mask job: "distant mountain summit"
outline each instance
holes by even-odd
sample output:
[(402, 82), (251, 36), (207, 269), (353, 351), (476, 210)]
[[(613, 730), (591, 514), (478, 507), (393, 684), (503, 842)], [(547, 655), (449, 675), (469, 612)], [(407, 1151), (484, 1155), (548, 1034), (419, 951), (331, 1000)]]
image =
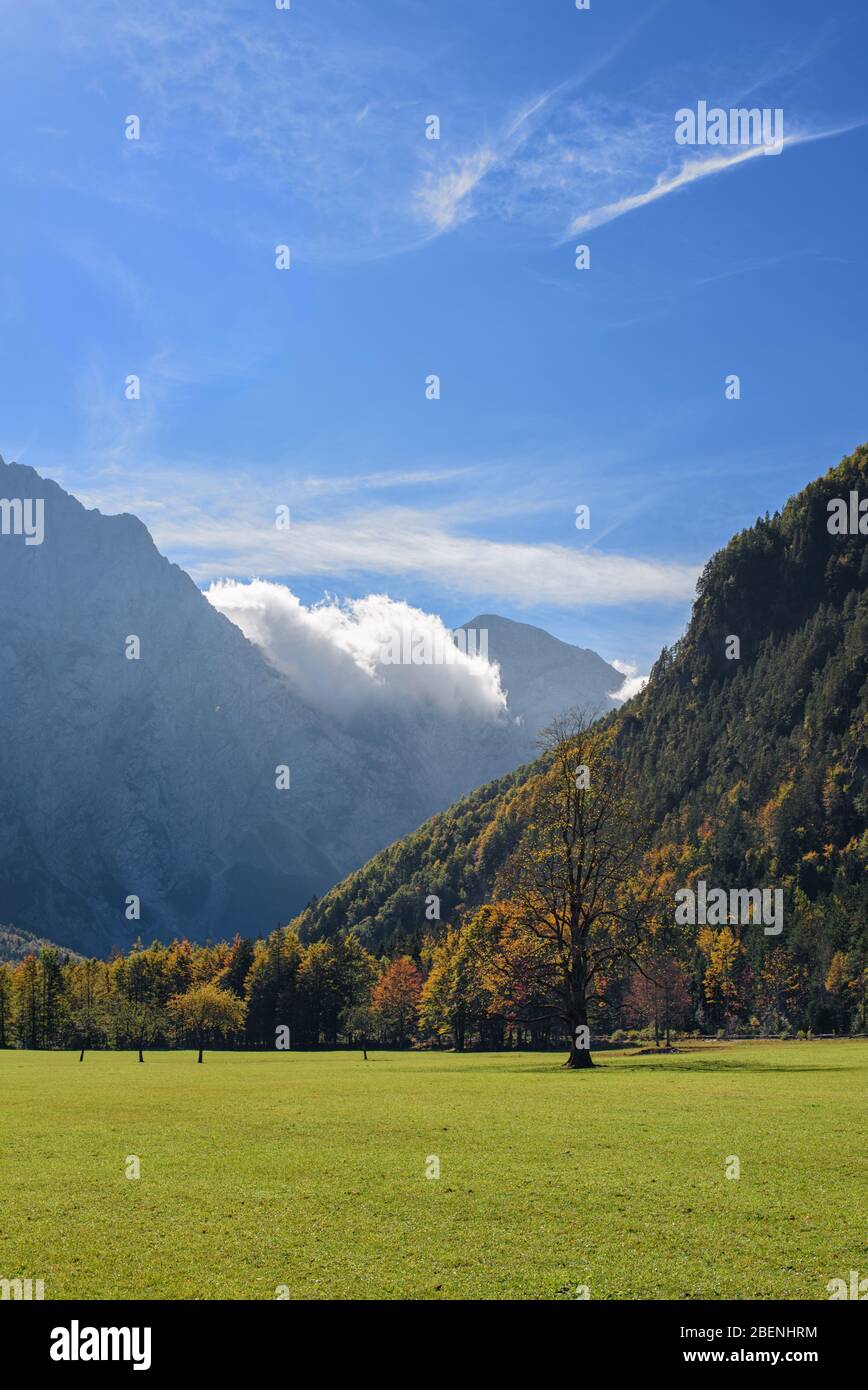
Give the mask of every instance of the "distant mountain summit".
[(543, 714), (545, 673), (539, 651), (563, 650), (563, 665), (549, 664), (556, 704), (569, 693), (568, 662), (606, 664), (533, 628), (498, 618), (485, 619), (517, 712), (525, 721), (410, 705), (341, 721), (301, 689), (204, 596), (186, 573), (159, 553), (145, 525), (133, 515), (106, 516), (88, 508), (32, 468), (0, 462), (0, 921), (85, 952), (101, 953), (135, 940), (186, 934), (199, 939), (269, 931), (380, 850), (473, 787), (515, 767), (531, 754), (530, 730)]
[(578, 706), (592, 717), (608, 712), (619, 703), (611, 695), (623, 685), (624, 676), (590, 649), (577, 647), (562, 641), (538, 627), (491, 614), (481, 614), (461, 627), (469, 633), (487, 633), (488, 658), (500, 665), (503, 688), (507, 694), (510, 712), (520, 719), (529, 736), (533, 736), (558, 716)]

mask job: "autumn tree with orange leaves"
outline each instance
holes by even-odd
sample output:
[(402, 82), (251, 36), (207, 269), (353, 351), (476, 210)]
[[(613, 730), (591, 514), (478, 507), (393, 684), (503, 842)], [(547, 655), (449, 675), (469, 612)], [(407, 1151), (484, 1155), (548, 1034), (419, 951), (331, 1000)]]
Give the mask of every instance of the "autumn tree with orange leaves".
[(404, 955), (391, 962), (377, 981), (373, 990), (371, 1011), (388, 1040), (401, 1045), (411, 1040), (416, 1021), (418, 1004), (422, 988), (422, 975), (410, 956)]

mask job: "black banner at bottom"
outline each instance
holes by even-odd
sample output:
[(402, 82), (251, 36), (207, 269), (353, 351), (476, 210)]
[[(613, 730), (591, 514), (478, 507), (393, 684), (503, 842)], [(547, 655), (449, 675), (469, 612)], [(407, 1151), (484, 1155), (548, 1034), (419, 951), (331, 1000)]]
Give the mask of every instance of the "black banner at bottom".
[[(6, 1352), (25, 1368), (60, 1377), (110, 1372), (160, 1376), (181, 1372), (258, 1375), (277, 1363), (290, 1371), (302, 1354), (309, 1363), (312, 1352), (332, 1367), (338, 1346), (345, 1346), (349, 1365), (357, 1369), (364, 1349), (371, 1355), (378, 1330), (387, 1341), (375, 1355), (389, 1359), (399, 1345), (407, 1370), (405, 1340), (417, 1341), (428, 1380), (441, 1357), (445, 1374), (453, 1374), (454, 1343), (444, 1341), (456, 1303), (382, 1305), (372, 1301), (340, 1303), (305, 1302), (5, 1302), (0, 1303), (0, 1321)], [(582, 1347), (582, 1364), (590, 1352), (596, 1365), (615, 1372), (668, 1373), (677, 1367), (700, 1379), (708, 1369), (760, 1365), (773, 1372), (804, 1366), (826, 1374), (865, 1364), (867, 1311), (830, 1302), (588, 1302), (507, 1304), (510, 1320), (499, 1329), (502, 1303), (473, 1303), (471, 1327), (453, 1324), (459, 1333), (470, 1333), (489, 1372), (502, 1360), (511, 1375), (518, 1347), (548, 1361), (550, 1352)], [(336, 1340), (335, 1331), (360, 1314), (362, 1342)], [(309, 1341), (321, 1316), (326, 1340)], [(462, 1365), (469, 1366), (463, 1339)], [(391, 1310), (380, 1324), (380, 1309)]]

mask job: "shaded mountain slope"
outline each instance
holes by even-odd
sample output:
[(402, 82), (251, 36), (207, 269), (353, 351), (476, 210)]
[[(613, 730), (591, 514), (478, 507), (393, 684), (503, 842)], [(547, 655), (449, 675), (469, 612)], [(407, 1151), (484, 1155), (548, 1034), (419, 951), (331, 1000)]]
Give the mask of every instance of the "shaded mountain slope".
[[(144, 525), (132, 515), (107, 516), (89, 509), (31, 468), (0, 461), (0, 498), (44, 503), (44, 539), (31, 546), (5, 522), (0, 539), (0, 921), (90, 953), (128, 946), (136, 938), (258, 936), (465, 791), (525, 760), (531, 747), (528, 733), (505, 712), (452, 711), (418, 698), (392, 709), (372, 707), (344, 718), (298, 686), (201, 594), (189, 576), (159, 553)], [(277, 768), (289, 767), (289, 788), (276, 787)], [(139, 657), (127, 658), (132, 638), (139, 642)]]

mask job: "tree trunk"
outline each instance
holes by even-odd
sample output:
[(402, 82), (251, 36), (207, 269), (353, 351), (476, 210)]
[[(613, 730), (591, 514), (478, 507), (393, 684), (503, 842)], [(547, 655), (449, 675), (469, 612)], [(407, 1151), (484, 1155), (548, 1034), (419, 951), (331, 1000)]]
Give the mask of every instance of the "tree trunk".
[(570, 1069), (586, 1069), (595, 1066), (589, 1048), (577, 1048), (574, 1034), (570, 1035), (570, 1050), (568, 1059), (564, 1066)]
[(203, 1047), (200, 1045), (197, 1060), (200, 1065), (203, 1061)]
[(568, 978), (566, 982), (569, 1018), (568, 1022), (570, 1043), (569, 1057), (564, 1065), (570, 1069), (586, 1069), (594, 1066), (590, 1050), (590, 1035), (588, 1030), (588, 1043), (587, 1047), (578, 1047), (577, 1032), (581, 1029), (588, 1029), (587, 996), (587, 966), (583, 955), (577, 955), (573, 960)]
[(83, 1062), (84, 1058), (85, 1049), (83, 1047), (80, 1052), (79, 1063)]
[(142, 1049), (143, 1048), (139, 1047), (138, 1052), (138, 1060), (141, 1064), (144, 1061)]
[(570, 1025), (570, 1049), (568, 1059), (564, 1065), (570, 1069), (587, 1069), (595, 1065), (591, 1056), (590, 1047), (590, 1038), (588, 1034), (588, 1046), (582, 1047), (578, 1045), (577, 1034), (582, 1028), (587, 1029), (587, 1007), (583, 997), (575, 1007), (576, 1015)]

